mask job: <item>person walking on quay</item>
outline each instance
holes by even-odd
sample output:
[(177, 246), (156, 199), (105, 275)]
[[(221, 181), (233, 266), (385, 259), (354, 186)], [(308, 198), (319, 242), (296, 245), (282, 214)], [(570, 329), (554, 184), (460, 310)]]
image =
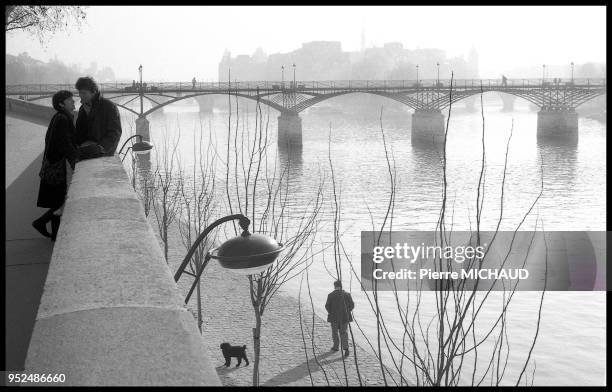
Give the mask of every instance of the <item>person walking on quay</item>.
[[(331, 351), (338, 351), (339, 339), (346, 358), (350, 353), (348, 343), (348, 323), (354, 320), (351, 313), (354, 308), (354, 304), (351, 295), (343, 290), (341, 281), (338, 280), (334, 282), (334, 290), (328, 295), (325, 307), (328, 313), (327, 321), (332, 324), (331, 325), (333, 344)], [(338, 334), (340, 335), (340, 339), (338, 338)]]
[(93, 78), (89, 77), (80, 77), (74, 86), (78, 90), (81, 103), (76, 122), (76, 135), (75, 142), (80, 148), (81, 153), (87, 150), (87, 157), (93, 157), (103, 155), (110, 156), (114, 155), (122, 133), (120, 117), (117, 107), (113, 102), (101, 96), (97, 85)]
[[(32, 222), (32, 226), (44, 236), (50, 238), (55, 241), (58, 230), (69, 181), (71, 174), (74, 169), (78, 153), (73, 140), (75, 133), (73, 114), (75, 106), (72, 92), (65, 90), (60, 90), (52, 96), (52, 106), (57, 111), (51, 120), (46, 133), (42, 167), (39, 174), (41, 178), (37, 202), (37, 207), (50, 208), (40, 217)], [(50, 220), (53, 232), (48, 233), (47, 224)]]

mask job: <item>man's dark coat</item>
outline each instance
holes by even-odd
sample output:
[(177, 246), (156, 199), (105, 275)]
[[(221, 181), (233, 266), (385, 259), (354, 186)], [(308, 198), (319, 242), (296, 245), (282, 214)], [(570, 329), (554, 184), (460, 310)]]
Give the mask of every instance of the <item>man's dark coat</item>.
[(340, 324), (347, 323), (353, 321), (351, 313), (354, 307), (354, 303), (350, 294), (342, 290), (335, 290), (329, 294), (325, 306), (328, 313), (327, 322), (336, 322)]
[(114, 103), (97, 93), (92, 99), (92, 107), (88, 115), (82, 105), (79, 110), (76, 122), (76, 136), (75, 141), (77, 145), (89, 140), (93, 141), (101, 145), (105, 151), (105, 155), (110, 156), (114, 155), (122, 133), (119, 111)]

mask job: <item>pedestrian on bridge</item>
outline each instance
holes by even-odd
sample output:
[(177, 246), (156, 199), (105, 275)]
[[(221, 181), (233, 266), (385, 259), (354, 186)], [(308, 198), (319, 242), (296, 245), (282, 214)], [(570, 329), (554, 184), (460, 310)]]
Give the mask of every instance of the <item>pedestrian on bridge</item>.
[[(65, 90), (60, 90), (52, 96), (52, 107), (57, 111), (50, 121), (45, 137), (45, 146), (42, 165), (39, 175), (41, 179), (37, 201), (37, 206), (49, 209), (40, 217), (32, 222), (32, 226), (42, 235), (55, 241), (71, 175), (76, 163), (78, 153), (74, 141), (75, 129), (73, 117), (73, 111), (75, 107), (72, 92)], [(47, 225), (51, 221), (52, 233), (48, 232)]]
[(506, 87), (507, 85), (507, 79), (503, 74), (502, 76), (502, 86)]
[(193, 77), (192, 82), (192, 89), (195, 89), (196, 87), (196, 79), (197, 78)]
[[(342, 290), (342, 284), (340, 280), (334, 281), (334, 290), (328, 296), (325, 306), (328, 313), (327, 321), (331, 324), (333, 345), (330, 351), (338, 351), (339, 340), (342, 347), (344, 356), (348, 357), (350, 353), (348, 343), (348, 333), (347, 331), (349, 322), (353, 321), (352, 315), (351, 313), (354, 308), (354, 303), (350, 294)], [(339, 333), (340, 339), (337, 338)]]
[(91, 158), (104, 155), (109, 156), (113, 156), (119, 142), (122, 132), (119, 112), (115, 104), (109, 100), (102, 97), (97, 85), (93, 78), (89, 77), (82, 77), (77, 80), (75, 87), (79, 92), (82, 104), (79, 110), (76, 122), (76, 135), (75, 142), (79, 147), (82, 154), (80, 158)]

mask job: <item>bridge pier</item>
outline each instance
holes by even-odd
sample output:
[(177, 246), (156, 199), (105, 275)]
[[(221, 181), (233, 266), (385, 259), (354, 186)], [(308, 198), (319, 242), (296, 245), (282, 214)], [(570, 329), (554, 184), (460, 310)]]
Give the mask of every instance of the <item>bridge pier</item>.
[(554, 110), (544, 109), (538, 110), (537, 123), (537, 139), (549, 139), (569, 141), (574, 142), (578, 142), (578, 114), (571, 108), (569, 109)]
[(431, 110), (424, 110), (420, 109), (415, 111), (412, 115), (411, 139), (414, 141), (426, 142), (430, 142), (434, 144), (443, 143), (444, 141), (445, 125), (445, 120), (441, 110), (437, 109)]
[(465, 105), (467, 111), (472, 112), (476, 111), (476, 105), (475, 107), (476, 101), (476, 96), (471, 96), (464, 99)]
[(211, 96), (209, 95), (206, 95), (202, 96), (198, 96), (194, 98), (197, 102), (199, 106), (199, 112), (202, 113), (212, 113), (213, 111), (213, 100)]
[(142, 136), (144, 140), (150, 141), (149, 122), (145, 116), (141, 117), (139, 116), (136, 120), (136, 134), (138, 134)]
[(278, 118), (278, 145), (283, 146), (289, 145), (290, 146), (302, 146), (302, 121), (298, 114), (296, 113), (281, 112), (281, 114)]
[(502, 111), (506, 112), (507, 111), (513, 111), (514, 109), (514, 103), (516, 99), (516, 97), (512, 95), (503, 93), (499, 94), (503, 103), (503, 106)]

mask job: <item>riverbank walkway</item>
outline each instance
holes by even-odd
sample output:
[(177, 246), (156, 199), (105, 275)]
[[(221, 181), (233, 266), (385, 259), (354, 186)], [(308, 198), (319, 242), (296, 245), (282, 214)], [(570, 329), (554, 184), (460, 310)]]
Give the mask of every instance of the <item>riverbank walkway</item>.
[(53, 243), (32, 228), (31, 222), (47, 210), (36, 207), (36, 201), (39, 181), (38, 173), (42, 159), (42, 148), (47, 127), (40, 119), (36, 123), (13, 117), (5, 116), (5, 210), (6, 214), (5, 227), (5, 355), (5, 370), (23, 370), (26, 356), (53, 249)]
[[(299, 300), (280, 291), (273, 297), (263, 316), (261, 338), (260, 386), (385, 386), (380, 365), (372, 351), (359, 347), (350, 347), (351, 355), (343, 360), (340, 352), (331, 352), (332, 341), (330, 324), (317, 315), (313, 316), (307, 294), (306, 278), (302, 290), (302, 315), (303, 337), (300, 324)], [(204, 271), (201, 279), (203, 320), (202, 333), (207, 350), (213, 355), (212, 362), (224, 386), (251, 386), (254, 360), (252, 330), (255, 325), (255, 318), (250, 299), (248, 277), (226, 271), (215, 261), (211, 261)], [(226, 368), (219, 345), (225, 341), (233, 345), (247, 345), (247, 356), (251, 364), (236, 368), (237, 361), (233, 358), (230, 367)], [(176, 227), (171, 227), (169, 235), (169, 264), (172, 271), (176, 270), (185, 256), (186, 252)], [(398, 373), (386, 368), (387, 385), (392, 386), (400, 383)], [(185, 296), (193, 281), (187, 276), (179, 281), (179, 289)], [(195, 291), (188, 305), (195, 317), (197, 308)], [(300, 285), (299, 276), (285, 284)], [(155, 218), (152, 211), (148, 221), (156, 228)], [(319, 289), (320, 285), (315, 285), (311, 281), (311, 290)], [(353, 333), (357, 335), (359, 331), (353, 322)], [(357, 373), (358, 365), (361, 381)], [(357, 354), (357, 367), (354, 361)]]

